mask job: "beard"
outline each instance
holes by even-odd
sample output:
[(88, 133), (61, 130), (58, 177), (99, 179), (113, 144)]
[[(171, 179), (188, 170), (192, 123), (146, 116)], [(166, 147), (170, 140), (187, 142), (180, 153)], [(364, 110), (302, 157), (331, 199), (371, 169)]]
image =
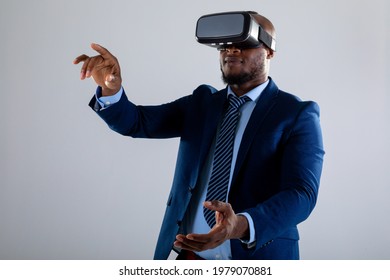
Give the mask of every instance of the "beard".
[(254, 62), (252, 62), (249, 71), (243, 72), (236, 74), (225, 74), (221, 65), (220, 70), (221, 68), (222, 78), (223, 82), (228, 85), (237, 85), (239, 86), (248, 82), (254, 80), (260, 76), (265, 71), (266, 67), (266, 65), (262, 58), (257, 58), (259, 59)]
[(257, 76), (255, 72), (257, 72), (258, 71), (245, 72), (234, 75), (225, 75), (225, 74), (221, 68), (222, 75), (222, 79), (225, 84), (230, 85), (241, 85), (252, 80)]

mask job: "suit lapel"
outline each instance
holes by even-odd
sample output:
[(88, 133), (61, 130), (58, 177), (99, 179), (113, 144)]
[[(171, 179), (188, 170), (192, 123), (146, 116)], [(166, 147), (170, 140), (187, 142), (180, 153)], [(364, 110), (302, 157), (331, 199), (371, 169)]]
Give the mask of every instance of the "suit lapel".
[(208, 110), (204, 121), (205, 125), (204, 126), (203, 135), (201, 143), (200, 154), (200, 166), (203, 166), (206, 158), (210, 150), (211, 145), (215, 137), (218, 126), (223, 114), (227, 98), (227, 88), (215, 93), (212, 95), (211, 104), (207, 105), (211, 109)]
[(234, 171), (232, 181), (232, 187), (234, 184), (234, 182), (237, 175), (242, 166), (247, 154), (249, 151), (253, 141), (255, 135), (262, 125), (267, 115), (272, 109), (276, 102), (277, 97), (278, 93), (278, 89), (275, 83), (270, 79), (269, 85), (265, 88), (258, 100), (247, 125), (242, 139), (237, 157)]

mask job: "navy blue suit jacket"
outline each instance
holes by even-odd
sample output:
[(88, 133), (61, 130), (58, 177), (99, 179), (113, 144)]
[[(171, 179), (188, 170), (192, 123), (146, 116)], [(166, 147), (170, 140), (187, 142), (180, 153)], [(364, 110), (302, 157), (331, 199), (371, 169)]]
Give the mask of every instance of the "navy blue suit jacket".
[[(238, 154), (229, 195), (229, 200), (235, 212), (248, 212), (253, 219), (256, 235), (256, 246), (250, 248), (243, 246), (239, 240), (231, 240), (232, 259), (299, 259), (297, 247), (298, 234), (297, 225), (308, 217), (316, 204), (324, 153), (319, 118), (319, 106), (313, 102), (303, 102), (296, 97), (280, 90), (270, 77), (270, 82), (260, 97), (247, 125)], [(170, 103), (157, 106), (137, 106), (128, 100), (125, 93), (119, 102), (103, 110), (99, 110), (95, 98), (92, 99), (90, 105), (114, 131), (127, 136), (147, 138), (161, 138), (180, 137), (180, 144), (174, 178), (155, 252), (154, 259), (167, 259), (169, 255), (200, 175), (201, 171), (226, 105), (227, 89), (218, 91), (208, 85), (201, 85), (192, 94)]]

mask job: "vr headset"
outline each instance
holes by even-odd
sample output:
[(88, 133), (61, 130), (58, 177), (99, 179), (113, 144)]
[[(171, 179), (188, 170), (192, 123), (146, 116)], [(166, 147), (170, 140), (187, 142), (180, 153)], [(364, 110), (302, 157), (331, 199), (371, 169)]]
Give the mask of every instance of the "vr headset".
[(220, 49), (226, 48), (230, 45), (240, 48), (255, 48), (259, 46), (263, 43), (274, 52), (276, 43), (274, 38), (262, 28), (252, 16), (251, 12), (247, 12), (230, 12), (205, 15), (199, 18), (196, 27), (196, 38), (199, 43)]

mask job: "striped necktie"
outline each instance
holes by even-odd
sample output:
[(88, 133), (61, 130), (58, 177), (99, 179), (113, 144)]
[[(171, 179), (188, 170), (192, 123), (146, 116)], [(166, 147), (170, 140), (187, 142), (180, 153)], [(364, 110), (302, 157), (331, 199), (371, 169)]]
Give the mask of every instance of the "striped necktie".
[[(250, 98), (246, 96), (240, 98), (230, 93), (228, 96), (229, 101), (229, 105), (222, 122), (216, 142), (214, 154), (212, 171), (209, 184), (208, 183), (206, 201), (216, 200), (225, 202), (227, 199), (227, 194), (230, 176), (231, 166), (233, 151), (235, 132), (239, 117), (239, 109), (245, 102), (250, 101)], [(204, 215), (207, 222), (211, 229), (215, 224), (215, 212), (204, 207)]]

